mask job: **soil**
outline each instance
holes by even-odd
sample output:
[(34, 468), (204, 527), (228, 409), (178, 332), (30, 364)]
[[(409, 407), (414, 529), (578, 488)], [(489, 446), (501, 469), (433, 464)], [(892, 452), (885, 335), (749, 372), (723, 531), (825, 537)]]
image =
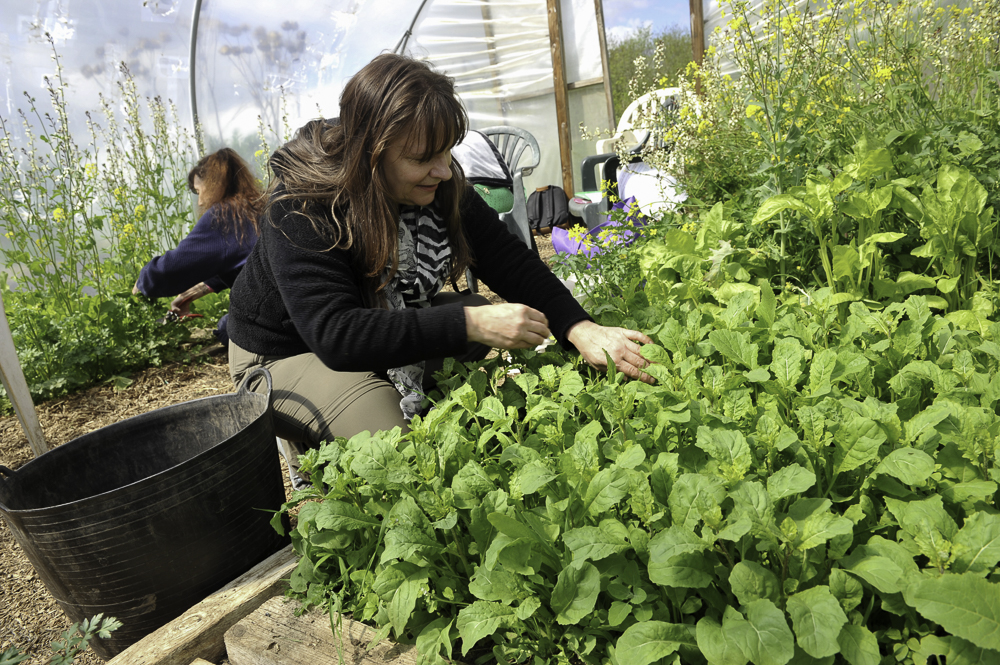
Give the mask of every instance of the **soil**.
[[(233, 391), (222, 346), (216, 345), (205, 348), (195, 363), (170, 365), (145, 370), (134, 375), (128, 387), (118, 390), (109, 385), (96, 386), (69, 396), (40, 404), (36, 407), (47, 445), (51, 448), (103, 427), (133, 416), (177, 403)], [(13, 646), (32, 656), (25, 665), (43, 665), (51, 653), (49, 646), (72, 624), (54, 601), (18, 545), (4, 521), (0, 519), (0, 653)], [(0, 464), (15, 470), (34, 458), (17, 418), (9, 416), (0, 418)], [(540, 256), (549, 263), (554, 255), (549, 236), (537, 236), (536, 240)], [(98, 665), (104, 662), (89, 650), (75, 661), (84, 665)], [(480, 283), (480, 293), (495, 303), (502, 301)], [(285, 473), (286, 493), (291, 493), (286, 468)]]

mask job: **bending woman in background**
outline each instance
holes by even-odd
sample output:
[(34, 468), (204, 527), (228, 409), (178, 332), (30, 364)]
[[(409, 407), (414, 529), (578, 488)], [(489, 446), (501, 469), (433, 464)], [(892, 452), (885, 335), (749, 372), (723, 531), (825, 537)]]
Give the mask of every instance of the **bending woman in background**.
[[(270, 159), (274, 174), (258, 243), (232, 291), (230, 315), (230, 372), (235, 383), (256, 366), (267, 367), (272, 375), (275, 423), (278, 436), (314, 446), (337, 437), (407, 425), (429, 387), (430, 368), (446, 357), (483, 358), (490, 348), (533, 348), (554, 334), (561, 344), (575, 346), (593, 367), (606, 367), (605, 348), (624, 373), (650, 382), (638, 343), (651, 341), (640, 332), (598, 326), (535, 253), (518, 240), (465, 181), (461, 167), (451, 161), (450, 150), (467, 132), (467, 118), (449, 77), (433, 72), (425, 63), (387, 53), (376, 58), (348, 81), (341, 98), (339, 121), (312, 120)], [(492, 305), (479, 296), (441, 292), (447, 281), (461, 276), (470, 265), (475, 275), (509, 303)]]
[[(233, 285), (257, 241), (257, 220), (263, 204), (262, 194), (252, 171), (234, 150), (224, 148), (202, 158), (188, 174), (189, 189), (198, 196), (198, 208), (204, 212), (191, 231), (176, 248), (152, 259), (143, 267), (132, 292), (154, 298), (177, 296), (171, 303), (170, 311), (179, 316), (189, 315), (191, 302), (209, 293), (225, 290)], [(216, 334), (222, 344), (228, 347), (227, 314), (219, 322)]]

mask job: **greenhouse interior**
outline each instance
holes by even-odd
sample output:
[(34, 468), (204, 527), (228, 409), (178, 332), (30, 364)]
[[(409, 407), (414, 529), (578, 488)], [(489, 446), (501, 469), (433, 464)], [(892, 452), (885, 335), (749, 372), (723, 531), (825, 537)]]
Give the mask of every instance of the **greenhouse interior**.
[(0, 665), (266, 665), (334, 662), (615, 665), (984, 665), (1000, 662), (1000, 2), (986, 0), (292, 0), (279, 4), (207, 0), (29, 0), (0, 8)]
[[(277, 6), (231, 2), (183, 0), (122, 1), (118, 2), (44, 2), (36, 14), (13, 2), (4, 6), (0, 19), (7, 28), (0, 44), (0, 73), (5, 84), (1, 99), (6, 117), (15, 117), (24, 90), (36, 95), (45, 89), (43, 78), (51, 73), (53, 48), (66, 64), (64, 75), (76, 105), (97, 109), (99, 94), (114, 98), (124, 61), (136, 84), (138, 96), (169, 99), (177, 106), (179, 122), (193, 131), (196, 120), (200, 124), (206, 151), (228, 144), (250, 159), (259, 146), (258, 127), (260, 123), (279, 140), (314, 117), (337, 117), (340, 94), (347, 79), (380, 52), (405, 53), (430, 62), (453, 77), (474, 129), (507, 124), (520, 126), (540, 140), (542, 163), (528, 179), (541, 185), (561, 182), (549, 20), (546, 2), (349, 1), (307, 2)], [(569, 90), (568, 101), (573, 124), (607, 128), (609, 122), (595, 3), (588, 0), (561, 3), (561, 32), (565, 42), (562, 79)], [(581, 159), (595, 147), (574, 136), (573, 154)]]

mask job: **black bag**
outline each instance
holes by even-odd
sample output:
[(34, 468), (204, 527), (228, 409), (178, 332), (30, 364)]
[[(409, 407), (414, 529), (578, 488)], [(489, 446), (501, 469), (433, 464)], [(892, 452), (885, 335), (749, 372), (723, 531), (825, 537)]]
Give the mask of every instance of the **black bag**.
[(569, 223), (570, 217), (568, 206), (568, 198), (561, 187), (551, 185), (536, 189), (529, 197), (527, 201), (527, 207), (528, 221), (533, 233), (545, 234), (550, 232), (552, 227), (565, 225)]

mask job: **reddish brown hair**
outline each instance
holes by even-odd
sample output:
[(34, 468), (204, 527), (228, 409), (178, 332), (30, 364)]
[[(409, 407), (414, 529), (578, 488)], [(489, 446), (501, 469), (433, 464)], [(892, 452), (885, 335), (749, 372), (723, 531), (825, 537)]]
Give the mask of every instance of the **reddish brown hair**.
[(217, 207), (216, 222), (226, 232), (233, 232), (241, 244), (247, 239), (247, 229), (257, 229), (258, 219), (263, 207), (263, 196), (257, 180), (246, 163), (236, 152), (229, 148), (223, 148), (202, 158), (188, 174), (188, 183), (190, 191), (197, 193), (194, 186), (194, 178), (199, 177), (202, 182), (202, 194), (207, 202), (206, 208)]

